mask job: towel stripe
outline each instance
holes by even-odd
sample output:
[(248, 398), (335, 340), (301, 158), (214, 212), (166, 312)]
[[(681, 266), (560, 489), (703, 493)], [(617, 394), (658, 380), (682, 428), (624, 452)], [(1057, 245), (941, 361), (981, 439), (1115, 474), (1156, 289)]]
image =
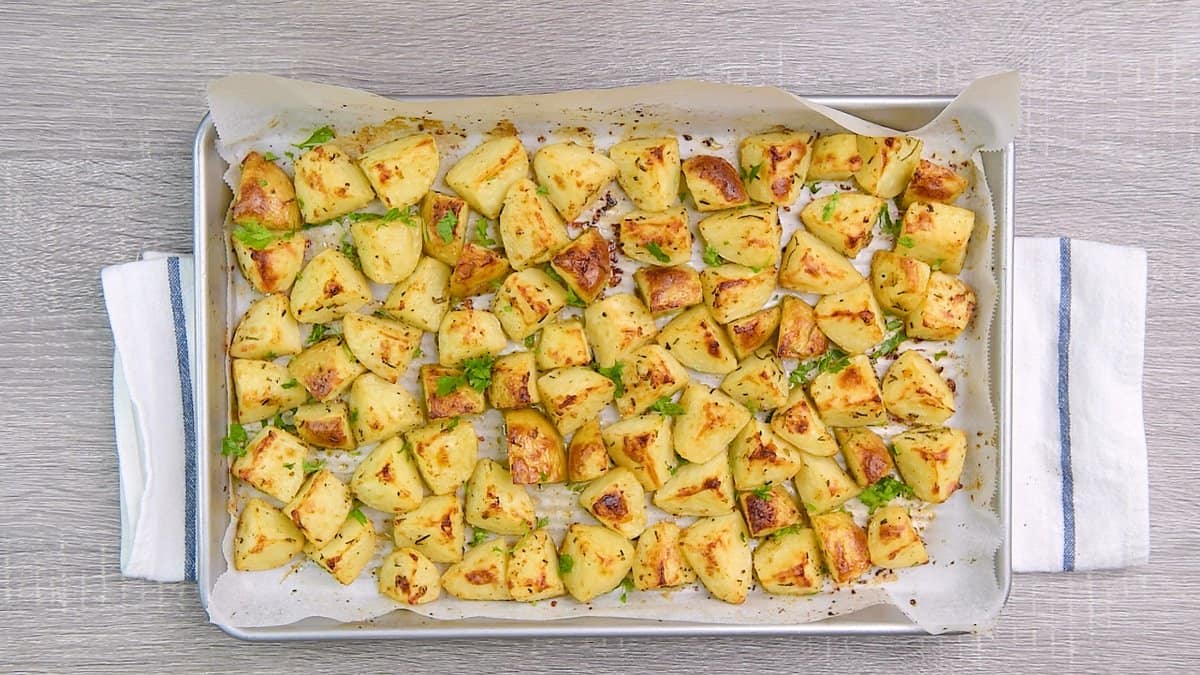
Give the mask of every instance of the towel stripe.
[(180, 277), (180, 261), (178, 257), (169, 257), (167, 263), (170, 297), (176, 342), (178, 373), (182, 398), (182, 409), (185, 449), (185, 552), (185, 563), (184, 576), (187, 581), (196, 581), (196, 514), (195, 489), (197, 473), (196, 439), (188, 337)]
[(1058, 322), (1058, 363), (1057, 384), (1060, 443), (1060, 467), (1062, 479), (1063, 547), (1063, 570), (1074, 571), (1076, 550), (1075, 539), (1075, 519), (1073, 477), (1071, 458), (1069, 359), (1069, 351), (1071, 324), (1071, 239), (1061, 238), (1059, 248), (1060, 288)]

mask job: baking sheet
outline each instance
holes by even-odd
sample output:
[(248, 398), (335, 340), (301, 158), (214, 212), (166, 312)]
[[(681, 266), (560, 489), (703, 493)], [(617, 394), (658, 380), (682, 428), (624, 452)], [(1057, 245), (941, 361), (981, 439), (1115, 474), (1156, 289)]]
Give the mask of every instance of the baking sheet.
[[(993, 566), (993, 553), (1001, 538), (1000, 520), (992, 509), (996, 477), (995, 419), (987, 376), (987, 330), (995, 304), (995, 284), (989, 262), (994, 215), (975, 149), (1005, 146), (1015, 128), (1015, 76), (1007, 75), (979, 81), (918, 135), (927, 141), (925, 156), (971, 167), (974, 187), (963, 203), (977, 211), (979, 224), (968, 255), (966, 278), (979, 293), (980, 312), (969, 334), (960, 339), (947, 374), (958, 382), (960, 411), (950, 423), (968, 430), (973, 440), (962, 492), (935, 510), (924, 531), (934, 564), (900, 572), (896, 581), (884, 586), (870, 583), (809, 598), (780, 598), (756, 592), (744, 606), (730, 606), (708, 598), (702, 587), (671, 592), (669, 603), (657, 592), (631, 593), (626, 603), (615, 593), (584, 606), (567, 599), (534, 605), (440, 600), (419, 610), (438, 619), (471, 616), (534, 619), (574, 616), (606, 616), (749, 624), (795, 623), (825, 618), (879, 602), (892, 602), (930, 632), (978, 628), (994, 616), (1003, 599)], [(418, 104), (390, 101), (359, 92), (259, 76), (239, 76), (215, 82), (211, 90), (213, 115), (223, 139), (222, 154), (233, 167), (226, 178), (235, 179), (237, 161), (249, 148), (281, 155), (316, 127), (331, 122), (342, 135), (366, 125), (384, 125), (377, 136), (405, 135), (415, 123), (395, 117), (432, 118), (442, 121), (443, 172), (501, 118), (512, 120), (530, 149), (566, 137), (586, 141), (574, 127), (587, 125), (597, 146), (603, 149), (626, 136), (667, 131), (682, 136), (682, 156), (701, 151), (736, 159), (736, 138), (779, 124), (828, 132), (840, 126), (859, 133), (883, 133), (882, 129), (777, 90), (686, 82), (599, 92), (578, 92), (548, 96), (431, 101)], [(367, 574), (346, 588), (310, 563), (297, 568), (254, 573), (224, 572), (209, 595), (210, 615), (215, 622), (233, 626), (280, 625), (311, 615), (356, 622), (400, 607), (376, 594), (374, 578)], [(530, 489), (542, 514), (552, 516), (552, 528), (558, 536), (576, 496), (561, 486)], [(246, 291), (242, 280), (230, 299), (230, 326), (245, 307)], [(796, 214), (811, 195), (806, 194), (783, 218), (786, 239), (796, 226)], [(485, 437), (493, 439), (499, 416), (493, 410), (478, 427)], [(603, 231), (629, 205), (619, 204), (597, 221)], [(501, 445), (490, 441), (481, 446), (482, 456), (500, 456)], [(341, 237), (341, 227), (323, 228), (331, 241)], [(631, 289), (631, 274), (625, 273), (620, 290)], [(942, 348), (941, 344), (922, 343), (927, 354)], [(827, 182), (819, 194), (828, 194), (836, 185)], [(881, 236), (872, 248), (891, 244)], [(425, 353), (434, 354), (430, 335)], [(870, 254), (858, 256), (863, 269)]]

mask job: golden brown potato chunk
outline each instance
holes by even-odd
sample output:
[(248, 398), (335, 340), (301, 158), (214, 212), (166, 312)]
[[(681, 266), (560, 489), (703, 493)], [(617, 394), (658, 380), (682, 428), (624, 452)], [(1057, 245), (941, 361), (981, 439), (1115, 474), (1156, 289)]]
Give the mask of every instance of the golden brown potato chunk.
[(419, 133), (387, 142), (363, 154), (359, 159), (359, 166), (386, 207), (404, 209), (415, 204), (428, 192), (437, 176), (440, 165), (439, 151), (434, 136), (428, 133)]
[(590, 149), (574, 143), (566, 142), (542, 146), (535, 154), (533, 160), (533, 169), (538, 181), (546, 190), (548, 198), (566, 221), (570, 222), (576, 219), (601, 190), (617, 177), (618, 167), (611, 159)]
[(959, 481), (964, 465), (966, 450), (966, 438), (962, 430), (947, 428), (909, 429), (892, 438), (896, 464), (905, 482), (910, 486), (917, 497), (923, 500), (938, 503), (945, 502), (960, 486)]
[(658, 137), (624, 141), (611, 146), (609, 156), (618, 166), (617, 180), (622, 189), (638, 209), (654, 212), (666, 210), (675, 204), (678, 199), (681, 165), (678, 142), (675, 137)]
[(562, 437), (551, 423), (535, 408), (505, 411), (504, 417), (508, 459), (513, 482), (517, 484), (533, 484), (563, 482), (567, 477), (567, 460)]
[(882, 312), (868, 284), (863, 283), (850, 290), (824, 296), (818, 302), (813, 312), (817, 327), (821, 332), (845, 351), (852, 354), (864, 354), (885, 338), (885, 325)]
[(296, 235), (275, 240), (260, 248), (252, 248), (234, 236), (233, 246), (240, 270), (249, 283), (259, 292), (266, 294), (286, 291), (291, 287), (302, 267), (307, 240), (304, 236)]
[(321, 341), (305, 350), (290, 361), (288, 367), (288, 372), (315, 399), (322, 402), (334, 399), (341, 395), (366, 368), (356, 360), (340, 337), (333, 337)]
[(809, 232), (799, 228), (785, 248), (777, 281), (781, 287), (805, 293), (829, 294), (848, 290), (862, 283), (863, 277), (845, 257)]
[(304, 537), (287, 516), (261, 499), (252, 498), (246, 504), (238, 518), (234, 540), (234, 568), (241, 571), (253, 571), (277, 568), (287, 563), (303, 549)]
[(947, 167), (936, 164), (925, 159), (921, 159), (900, 199), (900, 208), (906, 208), (914, 202), (934, 202), (951, 204), (964, 192), (968, 185), (967, 179)]
[(871, 563), (868, 550), (866, 533), (857, 525), (849, 514), (843, 511), (812, 516), (812, 524), (828, 568), (834, 581), (839, 584), (846, 584), (860, 577), (870, 569)]
[(811, 181), (829, 180), (834, 181), (842, 181), (851, 178), (864, 164), (858, 149), (858, 137), (850, 132), (823, 136), (817, 139), (813, 145), (812, 158), (806, 178)]
[(614, 382), (607, 377), (589, 368), (573, 367), (556, 369), (542, 375), (538, 380), (539, 393), (544, 409), (563, 435), (572, 433), (590, 419), (597, 417), (612, 400), (616, 388)]
[(812, 157), (812, 147), (816, 133), (784, 130), (753, 135), (742, 140), (739, 147), (739, 162), (743, 175), (747, 177), (746, 189), (749, 196), (756, 201), (786, 206), (796, 201), (805, 182)]
[(611, 462), (602, 438), (599, 419), (594, 417), (577, 430), (571, 440), (567, 452), (568, 479), (573, 482), (583, 482), (599, 477), (609, 470)]
[(768, 343), (775, 334), (781, 319), (781, 305), (775, 305), (738, 319), (728, 322), (726, 328), (737, 359), (743, 359)]
[(879, 250), (874, 253), (871, 264), (871, 286), (879, 303), (884, 310), (902, 317), (907, 316), (924, 298), (931, 272), (929, 265), (915, 258), (899, 255), (890, 251)]
[(312, 445), (323, 448), (349, 450), (357, 446), (350, 425), (349, 407), (342, 401), (332, 401), (323, 403), (317, 402), (299, 406), (294, 414), (294, 422), (297, 433), (304, 441)]
[(495, 137), (481, 144), (459, 160), (445, 175), (445, 183), (467, 201), (473, 209), (490, 219), (495, 219), (499, 214), (506, 194), (510, 186), (527, 175), (529, 164), (529, 157), (519, 138), (515, 136)]
[(798, 531), (782, 533), (760, 543), (754, 552), (754, 567), (761, 584), (768, 593), (784, 595), (805, 595), (819, 592), (824, 582), (823, 563), (816, 535), (812, 529), (805, 528)]
[(783, 486), (777, 484), (765, 486), (757, 490), (739, 493), (738, 500), (741, 510), (747, 524), (748, 532), (751, 537), (763, 537), (801, 522), (801, 514), (793, 498)]
[(817, 198), (808, 203), (801, 211), (800, 217), (808, 231), (845, 256), (853, 258), (871, 243), (873, 236), (873, 229), (884, 201), (874, 196), (845, 192), (836, 192), (831, 195)]
[(725, 331), (716, 320), (706, 305), (700, 305), (686, 310), (675, 317), (660, 331), (657, 341), (685, 366), (704, 373), (725, 374), (734, 370), (738, 363)]
[(259, 225), (270, 230), (293, 231), (299, 227), (300, 215), (293, 184), (287, 175), (280, 167), (257, 152), (252, 151), (246, 155), (241, 164), (241, 174), (232, 207), (231, 220), (238, 225)]
[(478, 456), (478, 440), (473, 425), (467, 420), (437, 421), (409, 431), (405, 437), (411, 447), (411, 451), (423, 479), (434, 494), (441, 495), (454, 493), (457, 489), (471, 474)]
[(465, 242), (450, 277), (449, 284), (449, 292), (452, 297), (462, 298), (495, 290), (501, 281), (511, 270), (508, 261), (499, 252), (478, 245), (473, 242)]
[(483, 391), (477, 390), (468, 383), (462, 370), (434, 364), (428, 364), (421, 367), (419, 377), (422, 387), (427, 417), (432, 420), (457, 417), (461, 415), (478, 414), (483, 413), (486, 407)]
[(421, 208), (421, 221), (425, 252), (431, 257), (443, 263), (453, 266), (460, 255), (468, 227), (468, 205), (463, 199), (431, 190), (423, 198)]
[(923, 542), (913, 526), (908, 510), (901, 506), (886, 506), (878, 509), (872, 516), (868, 528), (868, 546), (871, 562), (880, 567), (892, 569), (915, 566), (928, 562), (928, 556)]
[(513, 547), (510, 558), (507, 573), (507, 586), (513, 599), (522, 602), (532, 602), (562, 595), (566, 592), (559, 571), (559, 562), (553, 539), (545, 529), (538, 529), (524, 535)]
[(638, 537), (646, 527), (647, 519), (644, 489), (631, 470), (623, 467), (616, 467), (593, 481), (580, 494), (578, 503), (605, 526), (630, 539)]
[(406, 605), (421, 605), (435, 600), (440, 596), (439, 570), (432, 562), (415, 548), (405, 547), (394, 551), (384, 558), (378, 572), (378, 584), (380, 593)]
[(665, 484), (675, 463), (671, 440), (671, 426), (668, 418), (654, 413), (622, 420), (602, 429), (602, 437), (614, 463), (632, 470), (646, 490), (656, 490)]
[(770, 420), (771, 429), (783, 440), (810, 454), (825, 456), (836, 454), (837, 448), (833, 435), (825, 426), (802, 387), (795, 387), (791, 392), (786, 404), (774, 412)]
[(714, 211), (741, 206), (749, 202), (749, 198), (738, 172), (733, 165), (723, 158), (709, 155), (696, 155), (682, 162), (682, 169), (685, 182), (698, 210), (702, 212)]
[(775, 289), (776, 271), (770, 267), (758, 270), (734, 264), (724, 264), (719, 266), (706, 268), (700, 274), (705, 303), (709, 306), (714, 317), (723, 324), (748, 315), (762, 308)]
[(634, 260), (652, 265), (677, 266), (690, 261), (693, 240), (686, 210), (681, 206), (659, 213), (636, 211), (626, 214), (617, 226), (619, 248), (623, 254)]
[(893, 460), (882, 438), (872, 430), (864, 428), (835, 429), (835, 436), (839, 445), (848, 470), (860, 487), (866, 487), (873, 484), (894, 470)]
[(349, 259), (339, 251), (331, 248), (316, 255), (304, 268), (291, 290), (290, 301), (291, 310), (296, 319), (303, 323), (322, 323), (337, 319), (356, 311), (373, 299), (368, 281)]
[(581, 321), (576, 318), (549, 323), (541, 331), (536, 350), (537, 366), (543, 370), (576, 366), (585, 366), (591, 362), (591, 351), (587, 341), (587, 336)]
[(493, 310), (510, 339), (520, 341), (535, 333), (555, 318), (560, 310), (567, 305), (567, 292), (542, 269), (531, 268), (510, 274), (503, 282), (493, 301)]
[(699, 519), (684, 531), (681, 538), (681, 546), (684, 556), (703, 584), (713, 596), (728, 603), (739, 604), (745, 601), (753, 579), (751, 550), (749, 546), (745, 527), (740, 515), (735, 512), (723, 515)]
[(898, 254), (913, 257), (928, 263), (932, 269), (955, 275), (961, 271), (965, 258), (969, 241), (974, 228), (975, 214), (972, 210), (944, 204), (921, 202), (915, 202), (906, 209), (894, 250)]
[(695, 573), (684, 559), (680, 545), (681, 529), (672, 521), (660, 521), (646, 529), (638, 539), (632, 571), (635, 587), (641, 590), (657, 589), (674, 587), (695, 581)]
[(907, 424), (920, 425), (940, 425), (955, 413), (954, 393), (932, 364), (918, 351), (910, 350), (902, 353), (885, 373), (882, 383), (883, 402), (889, 413)]
[(959, 278), (936, 271), (931, 273), (929, 283), (923, 298), (907, 317), (905, 324), (905, 333), (910, 338), (932, 340), (954, 340), (967, 328), (974, 314), (977, 302), (973, 289)]
[(264, 426), (247, 444), (245, 454), (235, 459), (230, 469), (234, 476), (266, 494), (282, 501), (290, 501), (299, 490), (304, 481), (303, 463), (307, 456), (308, 449), (301, 440), (284, 430), (271, 426)]
[(639, 295), (653, 314), (660, 315), (701, 303), (703, 299), (702, 290), (699, 274), (690, 266), (682, 265), (673, 267), (659, 267), (653, 266), (640, 268), (633, 275)]
[(877, 137), (859, 136), (857, 140), (858, 150), (863, 159), (862, 167), (855, 173), (856, 180), (863, 190), (884, 199), (889, 199), (898, 195), (905, 189), (920, 159), (922, 141), (912, 137)]
[(492, 377), (488, 392), (488, 397), (492, 407), (503, 410), (530, 407), (540, 401), (536, 384), (537, 374), (534, 355), (530, 352), (515, 352), (497, 358), (492, 367)]
[(794, 296), (783, 296), (779, 306), (779, 330), (776, 349), (777, 355), (782, 358), (808, 359), (823, 354), (827, 350), (828, 342), (825, 335), (818, 327), (814, 310), (803, 300)]
[(336, 142), (328, 142), (312, 148), (296, 159), (294, 165), (296, 202), (306, 222), (312, 224), (322, 223), (340, 217), (364, 207), (376, 197), (370, 184), (359, 168)]
[(728, 513), (734, 509), (734, 486), (728, 459), (720, 454), (703, 463), (685, 463), (677, 468), (674, 475), (654, 494), (654, 504), (668, 513), (685, 516), (712, 516)]
[(837, 427), (857, 427), (884, 424), (886, 420), (879, 383), (869, 359), (866, 355), (858, 355), (850, 358), (847, 365), (838, 372), (820, 372), (810, 384), (809, 393), (821, 417), (827, 425)]
[(612, 277), (612, 256), (609, 243), (596, 229), (590, 227), (555, 255), (551, 261), (551, 266), (582, 302), (591, 303), (601, 296), (609, 284)]
[(773, 266), (779, 262), (782, 232), (776, 207), (772, 205), (753, 205), (715, 213), (701, 220), (698, 225), (698, 229), (707, 246), (715, 250), (722, 259), (753, 268)]
[(618, 412), (623, 418), (643, 413), (661, 399), (668, 399), (683, 388), (689, 382), (689, 374), (669, 350), (660, 345), (652, 344), (643, 347), (634, 352), (624, 367), (622, 375), (624, 388), (622, 395), (617, 396), (615, 401)]

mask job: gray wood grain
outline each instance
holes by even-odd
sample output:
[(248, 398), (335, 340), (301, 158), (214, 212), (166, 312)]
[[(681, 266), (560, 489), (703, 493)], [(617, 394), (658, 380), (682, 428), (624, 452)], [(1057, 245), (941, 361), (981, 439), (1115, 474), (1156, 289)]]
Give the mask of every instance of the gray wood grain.
[[(477, 0), (331, 4), (283, 0), (255, 5), (185, 1), (91, 3), (12, 0), (0, 5), (0, 224), (7, 258), (0, 268), (0, 619), (0, 669), (101, 670), (485, 670), (620, 671), (635, 669), (739, 671), (983, 672), (1189, 669), (1200, 655), (1193, 627), (1200, 622), (1200, 579), (1194, 438), (1200, 282), (1189, 243), (1194, 241), (1200, 85), (1199, 2), (1087, 4), (1058, 0), (966, 4), (906, 1), (887, 11), (864, 2), (675, 2), (542, 3), (510, 8)], [(124, 580), (119, 576), (117, 482), (111, 414), (111, 344), (97, 279), (101, 266), (135, 258), (142, 249), (188, 250), (190, 243), (190, 142), (204, 109), (204, 81), (234, 71), (263, 71), (363, 87), (385, 94), (463, 94), (529, 92), (630, 84), (679, 77), (782, 85), (801, 93), (954, 93), (977, 75), (1012, 66), (1024, 73), (1024, 125), (1018, 143), (1018, 233), (1066, 235), (1142, 245), (1151, 254), (1145, 383), (1152, 503), (1152, 563), (1141, 568), (1109, 573), (1018, 576), (1004, 616), (992, 635), (931, 639), (624, 639), (281, 645), (241, 645), (207, 624), (193, 586)]]

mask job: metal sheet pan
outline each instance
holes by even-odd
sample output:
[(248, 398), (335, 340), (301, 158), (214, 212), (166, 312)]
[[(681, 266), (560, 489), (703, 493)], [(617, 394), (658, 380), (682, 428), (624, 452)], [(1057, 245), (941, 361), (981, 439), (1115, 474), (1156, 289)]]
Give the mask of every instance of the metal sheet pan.
[[(197, 418), (198, 467), (197, 512), (197, 578), (202, 603), (207, 606), (209, 592), (226, 565), (220, 545), (228, 520), (229, 477), (224, 459), (209, 450), (224, 433), (228, 419), (225, 367), (226, 293), (230, 274), (236, 274), (236, 264), (228, 257), (222, 228), (232, 195), (222, 178), (227, 166), (216, 151), (217, 133), (208, 115), (200, 123), (194, 142), (194, 241), (197, 317), (195, 399), (198, 403)], [(881, 605), (814, 623), (761, 625), (730, 625), (606, 618), (585, 618), (535, 622), (476, 619), (437, 621), (400, 610), (367, 622), (344, 623), (314, 618), (283, 626), (244, 629), (220, 624), (229, 635), (246, 640), (388, 639), (519, 637), (767, 635), (843, 635), (924, 634), (893, 606)], [(1006, 534), (994, 560), (998, 580), (1006, 597), (1011, 585), (1010, 525), (1011, 375), (1011, 299), (1015, 150), (1013, 145), (983, 155), (986, 177), (995, 200), (996, 222), (993, 257), (999, 303), (991, 328), (991, 395), (998, 414), (999, 482), (995, 506)], [(811, 98), (816, 101), (897, 130), (914, 130), (931, 120), (951, 101), (951, 97), (837, 96)]]

